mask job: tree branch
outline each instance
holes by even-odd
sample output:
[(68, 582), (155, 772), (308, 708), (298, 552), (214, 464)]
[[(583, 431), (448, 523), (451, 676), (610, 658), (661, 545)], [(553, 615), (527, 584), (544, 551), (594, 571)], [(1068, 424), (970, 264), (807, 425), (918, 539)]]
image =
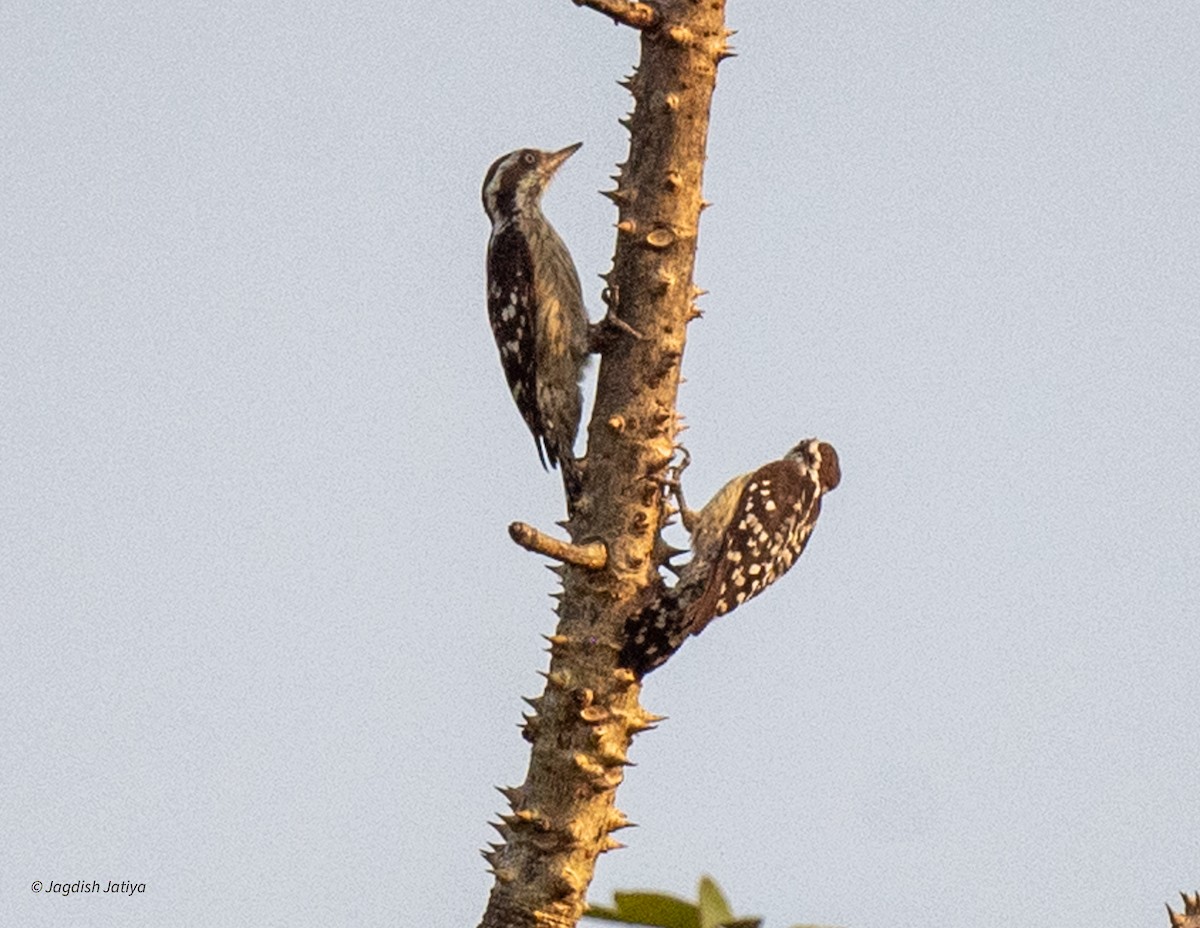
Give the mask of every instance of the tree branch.
[(542, 554), (555, 560), (594, 570), (600, 570), (605, 567), (607, 560), (607, 550), (601, 542), (594, 542), (584, 545), (578, 545), (553, 538), (527, 523), (515, 521), (508, 528), (511, 539), (520, 546), (530, 551)]
[[(502, 840), (484, 853), (496, 878), (480, 928), (572, 928), (580, 918), (599, 855), (618, 846), (611, 833), (629, 823), (615, 804), (633, 738), (658, 720), (639, 703), (640, 687), (632, 671), (618, 665), (626, 623), (652, 587), (662, 583), (657, 570), (668, 554), (659, 534), (667, 515), (662, 478), (675, 453), (679, 419), (675, 407), (688, 322), (696, 316), (693, 274), (711, 100), (719, 62), (728, 55), (723, 0), (572, 0), (641, 31), (640, 64), (623, 83), (633, 97), (628, 158), (620, 166), (609, 198), (619, 208), (613, 268), (603, 277), (621, 320), (643, 337), (616, 337), (601, 356), (581, 489), (566, 526), (575, 553), (599, 543), (607, 554), (600, 570), (572, 558), (554, 568), (563, 580), (544, 691), (533, 699), (523, 731), (532, 748), (524, 784), (504, 790), (510, 808), (494, 826)], [(544, 543), (534, 549), (552, 555)]]
[(649, 4), (635, 0), (571, 0), (578, 6), (590, 8), (610, 17), (616, 24), (623, 24), (639, 30), (649, 29), (658, 24), (660, 18), (657, 10)]

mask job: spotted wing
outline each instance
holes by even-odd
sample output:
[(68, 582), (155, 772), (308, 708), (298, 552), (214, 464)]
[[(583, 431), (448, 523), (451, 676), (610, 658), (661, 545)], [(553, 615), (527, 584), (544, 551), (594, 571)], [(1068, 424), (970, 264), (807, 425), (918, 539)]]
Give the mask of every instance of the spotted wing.
[(688, 610), (688, 626), (691, 634), (698, 634), (713, 619), (729, 612), (755, 596), (789, 570), (804, 549), (820, 511), (820, 489), (816, 474), (796, 466), (793, 462), (782, 460), (765, 465), (753, 474), (746, 484), (725, 534), (704, 591)]
[(625, 622), (623, 646), (618, 659), (619, 665), (630, 669), (640, 678), (663, 663), (678, 649), (689, 633), (679, 606), (679, 598), (676, 590), (657, 590), (647, 604)]
[(533, 262), (526, 239), (511, 224), (490, 236), (487, 256), (489, 321), (495, 338), (506, 379), (518, 409), (534, 437), (540, 459), (545, 467), (544, 429), (537, 400), (537, 369)]

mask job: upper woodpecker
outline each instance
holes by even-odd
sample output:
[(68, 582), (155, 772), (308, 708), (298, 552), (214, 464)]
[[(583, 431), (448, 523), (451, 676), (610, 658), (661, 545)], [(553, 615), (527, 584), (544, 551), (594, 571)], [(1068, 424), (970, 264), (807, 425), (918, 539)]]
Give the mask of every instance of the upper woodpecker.
[(543, 465), (561, 465), (569, 497), (578, 490), (578, 469), (573, 448), (581, 416), (582, 399), (579, 384), (589, 352), (589, 324), (576, 268), (567, 247), (541, 211), (541, 196), (557, 170), (583, 143), (578, 143), (553, 152), (525, 148), (504, 155), (491, 165), (482, 184), (482, 203), (492, 225), (487, 251), (488, 315), (507, 381), (520, 413), (532, 433)]

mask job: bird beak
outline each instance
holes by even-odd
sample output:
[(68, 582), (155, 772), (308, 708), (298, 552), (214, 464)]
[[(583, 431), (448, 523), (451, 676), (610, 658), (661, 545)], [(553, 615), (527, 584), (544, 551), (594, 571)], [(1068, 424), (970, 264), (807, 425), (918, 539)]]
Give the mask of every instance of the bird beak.
[(554, 174), (559, 167), (581, 147), (583, 143), (579, 142), (555, 152), (549, 153), (544, 157), (540, 166), (540, 172), (548, 176)]

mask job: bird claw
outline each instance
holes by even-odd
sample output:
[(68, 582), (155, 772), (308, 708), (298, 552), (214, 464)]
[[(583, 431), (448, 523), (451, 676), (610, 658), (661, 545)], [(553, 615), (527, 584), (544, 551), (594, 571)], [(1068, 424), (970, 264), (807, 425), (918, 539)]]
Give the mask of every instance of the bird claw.
[(639, 341), (644, 340), (645, 336), (618, 316), (614, 310), (619, 302), (618, 288), (614, 287), (606, 287), (602, 293), (602, 299), (606, 305), (606, 314), (599, 322), (589, 325), (589, 350), (593, 353), (602, 353), (612, 346), (617, 336), (624, 333)]
[(671, 468), (675, 475), (677, 481), (681, 476), (683, 471), (687, 469), (691, 462), (691, 455), (687, 448), (681, 444), (676, 446), (681, 455), (681, 459), (679, 464), (675, 465)]
[(681, 480), (683, 471), (691, 464), (691, 454), (682, 444), (677, 446), (681, 456), (679, 463), (670, 466), (660, 479), (663, 488), (669, 491), (670, 496), (674, 498), (680, 518), (685, 528), (690, 532), (692, 528), (696, 514), (686, 506), (683, 495)]
[(613, 313), (610, 307), (600, 324), (624, 333), (629, 335), (636, 340), (645, 340), (645, 336), (618, 316)]

